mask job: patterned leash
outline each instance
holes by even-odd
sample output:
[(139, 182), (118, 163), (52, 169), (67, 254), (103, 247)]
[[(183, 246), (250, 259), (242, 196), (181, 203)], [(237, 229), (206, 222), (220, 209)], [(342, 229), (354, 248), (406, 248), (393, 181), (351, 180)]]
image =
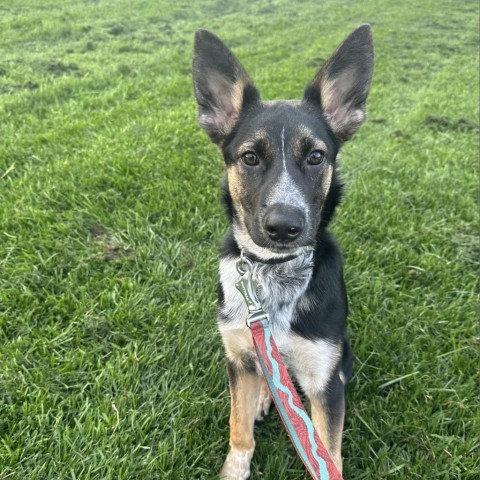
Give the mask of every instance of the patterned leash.
[(241, 277), (236, 286), (243, 296), (248, 306), (247, 326), (251, 329), (252, 337), (260, 365), (266, 380), (270, 393), (290, 438), (299, 456), (314, 480), (343, 480), (341, 476), (314, 428), (313, 424), (306, 411), (288, 373), (269, 327), (268, 313), (263, 309), (258, 297), (260, 287), (255, 278), (257, 265), (244, 256), (242, 251), (242, 255), (237, 264), (237, 270)]

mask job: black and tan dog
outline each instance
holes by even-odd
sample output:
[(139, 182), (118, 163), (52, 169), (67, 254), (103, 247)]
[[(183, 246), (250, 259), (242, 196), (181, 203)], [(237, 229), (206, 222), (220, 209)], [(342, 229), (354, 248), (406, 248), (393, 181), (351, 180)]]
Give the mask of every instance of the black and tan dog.
[(342, 186), (338, 172), (338, 155), (343, 143), (350, 139), (365, 119), (365, 106), (373, 69), (373, 51), (370, 25), (361, 25), (349, 35), (306, 88), (301, 101), (262, 101), (258, 91), (237, 59), (218, 37), (205, 30), (196, 31), (193, 62), (194, 84), (200, 124), (221, 151), (226, 165), (225, 200), (231, 225), (221, 252), (218, 323), (227, 356), (231, 397), (230, 448), (220, 476), (227, 479), (247, 479), (250, 473), (250, 463), (254, 450), (253, 422), (268, 413), (270, 398), (260, 374), (249, 330), (246, 325), (247, 307), (235, 284), (239, 278), (235, 265), (241, 253), (258, 263), (258, 280), (262, 287), (261, 299), (265, 310), (269, 312), (271, 327), (276, 342), (289, 369), (311, 402), (312, 420), (321, 438), (339, 469), (342, 470), (341, 443), (344, 415), (344, 387), (351, 375), (352, 357), (346, 331), (347, 301), (339, 249), (327, 227), (341, 198)]

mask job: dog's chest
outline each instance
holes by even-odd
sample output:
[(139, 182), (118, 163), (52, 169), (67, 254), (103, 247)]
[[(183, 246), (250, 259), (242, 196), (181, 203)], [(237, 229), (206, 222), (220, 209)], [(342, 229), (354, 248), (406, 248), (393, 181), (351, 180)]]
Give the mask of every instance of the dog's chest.
[[(285, 263), (276, 265), (260, 264), (256, 272), (256, 279), (261, 287), (260, 298), (263, 307), (269, 315), (272, 330), (279, 337), (284, 335), (289, 331), (294, 318), (297, 305), (307, 288), (312, 274), (312, 254), (308, 253)], [(228, 257), (222, 259), (220, 263), (220, 276), (224, 297), (224, 301), (219, 311), (222, 328), (232, 328), (236, 329), (245, 327), (248, 310), (244, 298), (234, 285), (241, 279), (236, 267), (237, 259)]]

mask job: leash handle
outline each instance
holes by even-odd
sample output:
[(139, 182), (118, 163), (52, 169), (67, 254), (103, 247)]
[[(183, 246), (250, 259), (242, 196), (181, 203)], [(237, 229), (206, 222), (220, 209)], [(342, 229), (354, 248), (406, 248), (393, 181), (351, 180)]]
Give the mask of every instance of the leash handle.
[(271, 395), (289, 436), (299, 456), (314, 480), (343, 480), (328, 452), (319, 437), (308, 415), (294, 386), (279, 352), (268, 324), (268, 318), (256, 321), (252, 321), (250, 325), (253, 340), (257, 355)]

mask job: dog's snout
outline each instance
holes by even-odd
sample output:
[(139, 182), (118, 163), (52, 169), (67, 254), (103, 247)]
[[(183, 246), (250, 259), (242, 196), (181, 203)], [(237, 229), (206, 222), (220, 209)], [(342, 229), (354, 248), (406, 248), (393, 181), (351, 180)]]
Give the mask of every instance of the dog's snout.
[(305, 217), (303, 212), (297, 208), (279, 205), (273, 205), (267, 212), (264, 218), (264, 228), (270, 240), (277, 242), (284, 243), (292, 242), (300, 236), (304, 229), (305, 223)]

